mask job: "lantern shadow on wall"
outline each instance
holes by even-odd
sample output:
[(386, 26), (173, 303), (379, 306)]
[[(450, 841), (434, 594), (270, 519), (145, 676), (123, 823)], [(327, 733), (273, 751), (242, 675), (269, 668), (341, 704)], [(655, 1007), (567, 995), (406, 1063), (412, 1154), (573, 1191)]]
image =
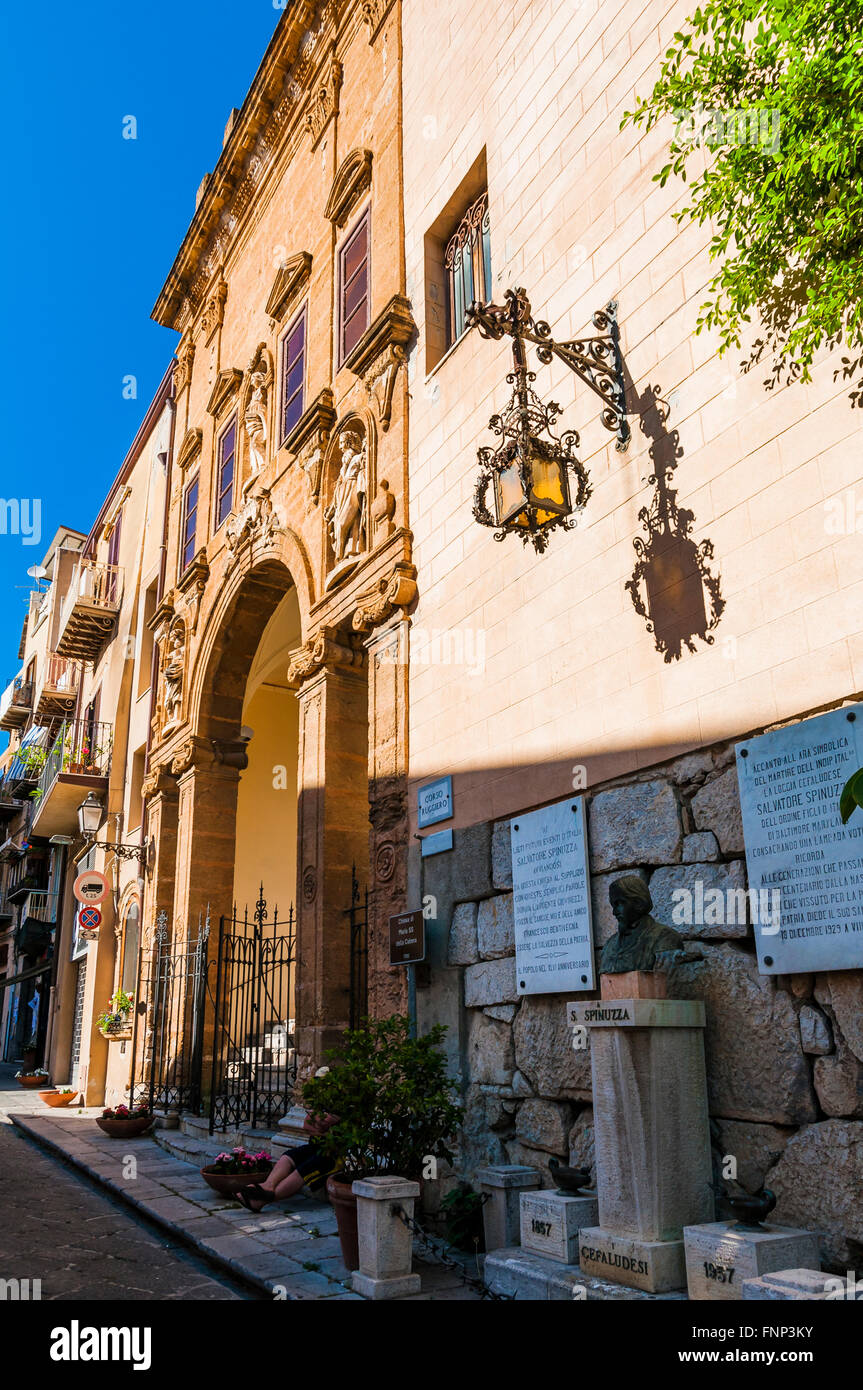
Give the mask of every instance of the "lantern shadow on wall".
[(710, 645), (726, 602), (721, 595), (719, 576), (711, 573), (708, 562), (714, 558), (714, 543), (707, 538), (697, 543), (690, 534), (695, 519), (693, 511), (677, 506), (677, 488), (672, 485), (682, 453), (678, 431), (666, 429), (671, 407), (661, 397), (659, 387), (648, 386), (639, 397), (631, 387), (627, 399), (636, 401), (640, 428), (652, 442), (648, 452), (654, 468), (646, 481), (654, 490), (651, 501), (637, 513), (647, 536), (632, 541), (638, 558), (632, 576), (625, 585), (637, 614), (643, 619), (665, 661), (680, 660), (685, 649), (694, 654), (696, 637)]

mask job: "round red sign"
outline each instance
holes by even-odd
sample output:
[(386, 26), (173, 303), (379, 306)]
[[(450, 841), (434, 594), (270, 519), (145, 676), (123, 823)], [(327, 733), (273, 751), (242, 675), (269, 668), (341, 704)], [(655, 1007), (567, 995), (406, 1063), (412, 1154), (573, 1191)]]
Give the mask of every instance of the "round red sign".
[(85, 871), (78, 875), (73, 886), (73, 892), (76, 899), (80, 902), (91, 906), (95, 906), (102, 902), (109, 893), (109, 883), (107, 877), (98, 870), (91, 869)]

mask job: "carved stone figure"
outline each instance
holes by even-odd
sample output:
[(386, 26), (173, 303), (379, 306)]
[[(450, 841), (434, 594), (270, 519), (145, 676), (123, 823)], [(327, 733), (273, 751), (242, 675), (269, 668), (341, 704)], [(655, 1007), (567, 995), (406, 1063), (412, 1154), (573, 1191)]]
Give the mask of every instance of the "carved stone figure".
[(323, 460), (323, 450), (317, 445), (307, 455), (302, 458), (301, 463), (308, 490), (308, 502), (317, 503), (318, 498)]
[(330, 503), (325, 512), (336, 563), (360, 555), (366, 547), (367, 452), (365, 439), (358, 432), (348, 429), (340, 434), (341, 466)]
[(251, 472), (255, 474), (261, 471), (266, 462), (267, 422), (267, 373), (259, 369), (251, 373), (251, 395), (244, 414), (244, 424), (249, 441)]
[(631, 971), (654, 972), (657, 968), (657, 958), (660, 953), (685, 950), (683, 939), (674, 929), (656, 921), (650, 914), (652, 899), (647, 885), (637, 875), (626, 875), (613, 881), (609, 888), (609, 898), (619, 931), (607, 941), (602, 952), (600, 968), (602, 974), (619, 974)]
[(163, 694), (164, 728), (168, 728), (179, 721), (181, 714), (183, 677), (185, 662), (185, 633), (181, 624), (177, 624), (169, 631), (166, 655), (163, 670)]

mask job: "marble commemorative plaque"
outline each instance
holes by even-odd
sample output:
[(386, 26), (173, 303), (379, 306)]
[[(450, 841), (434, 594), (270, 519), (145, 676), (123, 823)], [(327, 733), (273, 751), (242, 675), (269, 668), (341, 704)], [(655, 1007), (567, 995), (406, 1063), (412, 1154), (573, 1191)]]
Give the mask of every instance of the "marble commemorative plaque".
[(750, 917), (754, 925), (760, 973), (775, 974), (851, 969), (863, 966), (863, 810), (857, 810), (843, 827), (838, 807), (841, 789), (851, 773), (863, 765), (863, 704), (839, 709), (743, 742), (736, 747), (737, 765), (749, 886)]
[(517, 993), (532, 994), (594, 990), (595, 978), (585, 808), (584, 797), (576, 797), (512, 819), (511, 833)]

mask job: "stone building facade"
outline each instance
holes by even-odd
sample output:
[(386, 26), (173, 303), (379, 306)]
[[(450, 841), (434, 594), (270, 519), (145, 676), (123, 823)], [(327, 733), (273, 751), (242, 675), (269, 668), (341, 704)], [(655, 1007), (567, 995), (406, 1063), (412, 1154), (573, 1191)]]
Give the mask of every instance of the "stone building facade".
[[(684, 885), (747, 887), (733, 745), (747, 737), (859, 699), (863, 674), (860, 535), (834, 521), (860, 476), (862, 431), (833, 355), (823, 353), (808, 384), (764, 386), (765, 364), (746, 373), (694, 327), (711, 273), (708, 229), (673, 222), (687, 194), (679, 183), (656, 184), (672, 130), (620, 130), (621, 115), (652, 88), (666, 46), (688, 6), (527, 3), (435, 7), (439, 61), (427, 68), (427, 7), (404, 0), (405, 275), (419, 335), (411, 356), (410, 493), (418, 592), (409, 649), (410, 830), (417, 835), (417, 788), (435, 778), (452, 775), (454, 848), (427, 858), (410, 849), (409, 902), (429, 904), (429, 980), (418, 992), (419, 1023), (447, 1022), (451, 1060), (466, 1084), (467, 1120), (460, 1164), (468, 1176), (487, 1160), (533, 1163), (548, 1176), (547, 1156), (591, 1160), (590, 1055), (573, 1050), (563, 995), (518, 995), (514, 963), (509, 825), (518, 814), (586, 792), (596, 948), (612, 930), (607, 884), (624, 871), (647, 878), (658, 918), (668, 922), (673, 890)], [(708, 1071), (716, 1155), (734, 1155), (745, 1186), (768, 1182), (778, 1195), (777, 1218), (826, 1232), (825, 1250), (836, 1265), (861, 1262), (860, 1193), (863, 1174), (861, 971), (773, 977), (759, 975), (751, 924), (692, 928), (703, 959), (678, 969), (671, 992), (706, 1002)], [(615, 301), (630, 442), (624, 451), (602, 426), (596, 396), (558, 359), (529, 361), (539, 398), (562, 406), (560, 429), (575, 429), (592, 491), (572, 533), (557, 530), (541, 555), (511, 535), (499, 543), (472, 518), (478, 446), (496, 443), (487, 423), (510, 395), (508, 343), (451, 331), (448, 268), (471, 240), (478, 205), (484, 216), (484, 297), (503, 305), (505, 292), (520, 286), (559, 342), (589, 335), (594, 314)], [(647, 562), (666, 534), (689, 559), (689, 603), (666, 612)]]
[[(162, 676), (146, 779), (148, 829), (158, 848), (145, 913), (146, 940), (163, 911), (178, 942), (209, 912), (214, 920), (263, 891), (269, 904), (296, 905), (297, 943), (292, 1019), (300, 1068), (318, 1059), (348, 1021), (351, 880), (374, 889), (373, 911), (381, 922), (405, 900), (403, 857), (394, 848), (406, 838), (406, 672), (387, 658), (416, 590), (406, 511), (406, 345), (415, 331), (403, 284), (398, 4), (304, 3), (287, 7), (241, 109), (231, 115), (215, 170), (201, 184), (195, 215), (153, 312), (156, 320), (180, 333), (175, 381), (176, 441), (169, 500), (165, 586), (153, 623)], [(377, 1003), (390, 1009), (402, 1003), (401, 984), (386, 972)], [(372, 978), (378, 934), (372, 922)]]

